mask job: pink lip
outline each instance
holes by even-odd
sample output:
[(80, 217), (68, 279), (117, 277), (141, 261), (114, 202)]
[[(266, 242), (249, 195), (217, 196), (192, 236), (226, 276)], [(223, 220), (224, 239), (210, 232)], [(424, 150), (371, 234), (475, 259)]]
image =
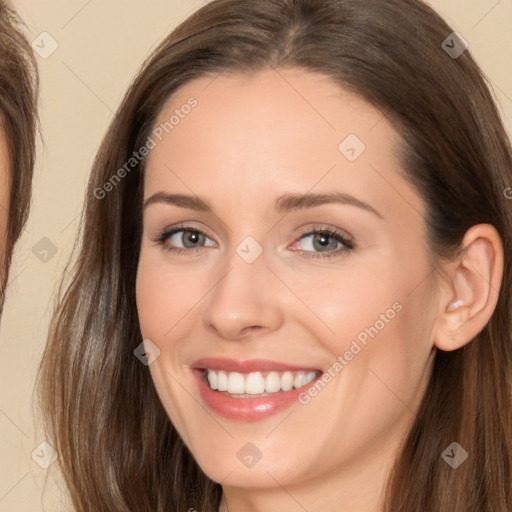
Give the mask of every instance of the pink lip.
[(268, 371), (319, 371), (319, 368), (295, 366), (280, 362), (269, 360), (260, 359), (242, 360), (238, 360), (226, 358), (202, 358), (191, 363), (192, 368), (202, 369), (206, 368), (231, 372), (248, 373), (259, 371), (263, 372)]
[[(293, 366), (274, 361), (260, 360), (237, 361), (232, 359), (212, 358), (204, 358), (194, 362), (191, 366), (197, 381), (200, 395), (206, 405), (214, 412), (228, 419), (249, 422), (262, 420), (286, 409), (298, 400), (299, 394), (313, 385), (322, 373), (317, 368)], [(241, 373), (249, 373), (253, 371), (302, 371), (319, 371), (319, 376), (306, 386), (288, 391), (282, 391), (258, 398), (234, 398), (211, 389), (206, 380), (204, 368), (228, 371), (237, 371)]]

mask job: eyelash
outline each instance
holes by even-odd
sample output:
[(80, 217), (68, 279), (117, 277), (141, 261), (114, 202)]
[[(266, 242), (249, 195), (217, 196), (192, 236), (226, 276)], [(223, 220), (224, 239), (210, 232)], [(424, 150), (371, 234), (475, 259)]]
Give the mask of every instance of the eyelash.
[[(328, 259), (349, 253), (355, 249), (354, 243), (350, 240), (341, 232), (333, 228), (326, 227), (324, 228), (314, 228), (299, 235), (297, 242), (307, 236), (318, 234), (322, 234), (335, 239), (343, 245), (343, 247), (326, 253), (311, 251), (297, 250), (296, 252), (301, 253), (305, 258)], [(170, 230), (166, 230), (159, 235), (155, 242), (165, 250), (178, 255), (185, 252), (190, 255), (194, 255), (204, 247), (189, 248), (169, 247), (165, 245), (166, 240), (176, 233), (190, 231), (188, 232), (198, 233), (209, 238), (208, 235), (193, 225), (184, 224), (177, 226)]]

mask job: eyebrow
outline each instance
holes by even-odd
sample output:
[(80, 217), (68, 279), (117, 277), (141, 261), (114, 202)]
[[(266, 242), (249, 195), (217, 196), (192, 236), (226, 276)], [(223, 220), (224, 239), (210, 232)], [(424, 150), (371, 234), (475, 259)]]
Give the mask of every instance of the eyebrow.
[[(382, 219), (382, 215), (370, 205), (348, 194), (339, 192), (333, 192), (329, 193), (324, 193), (286, 194), (279, 197), (275, 203), (275, 211), (279, 213), (284, 213), (311, 208), (327, 204), (338, 204), (355, 206), (371, 213)], [(158, 192), (147, 199), (144, 203), (144, 210), (149, 206), (156, 203), (160, 203), (172, 205), (201, 212), (213, 211), (209, 202), (196, 196), (192, 196), (183, 194), (170, 194), (163, 192)]]

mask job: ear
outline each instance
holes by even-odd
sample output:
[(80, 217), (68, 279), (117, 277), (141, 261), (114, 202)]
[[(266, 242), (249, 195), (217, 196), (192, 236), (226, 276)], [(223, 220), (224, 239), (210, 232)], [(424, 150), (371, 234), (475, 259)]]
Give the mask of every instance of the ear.
[(470, 228), (466, 233), (462, 242), (462, 250), (456, 259), (442, 265), (442, 272), (446, 278), (440, 298), (440, 312), (434, 333), (434, 344), (439, 350), (450, 351), (457, 349), (470, 342), (486, 325), (494, 312), (498, 299), (503, 273), (503, 248), (501, 239), (494, 226), (487, 224), (478, 224)]

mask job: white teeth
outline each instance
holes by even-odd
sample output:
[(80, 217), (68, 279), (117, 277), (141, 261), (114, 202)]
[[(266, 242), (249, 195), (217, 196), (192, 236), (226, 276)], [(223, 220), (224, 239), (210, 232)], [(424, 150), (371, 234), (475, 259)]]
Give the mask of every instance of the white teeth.
[(260, 394), (265, 392), (265, 380), (262, 376), (260, 372), (255, 372), (248, 375), (245, 380), (245, 393), (252, 394)]
[(280, 391), (288, 391), (302, 387), (308, 384), (316, 378), (318, 372), (312, 371), (306, 373), (302, 371), (297, 372), (287, 371), (283, 372), (271, 371), (264, 377), (262, 372), (255, 372), (244, 374), (237, 372), (229, 372), (213, 370), (206, 370), (207, 380), (212, 390), (225, 391), (231, 394), (238, 395), (238, 394), (259, 395), (265, 393), (274, 393)]
[(278, 392), (281, 388), (281, 383), (279, 375), (277, 372), (273, 371), (268, 374), (265, 380), (265, 391), (269, 393)]
[(227, 389), (229, 393), (240, 394), (245, 394), (245, 383), (244, 378), (242, 374), (237, 372), (230, 372), (228, 376), (228, 380)]
[(294, 387), (297, 388), (302, 387), (306, 382), (306, 375), (300, 373), (295, 376), (294, 385)]
[(283, 375), (281, 379), (281, 386), (284, 392), (285, 391), (289, 391), (293, 388), (294, 380), (294, 376), (291, 371), (286, 371)]
[(218, 380), (217, 373), (215, 372), (208, 372), (207, 377), (211, 389), (216, 390), (218, 389)]
[[(227, 391), (228, 387), (228, 381), (226, 373), (223, 371), (219, 371), (217, 377), (217, 387), (218, 391)], [(209, 371), (208, 374), (210, 373)]]

